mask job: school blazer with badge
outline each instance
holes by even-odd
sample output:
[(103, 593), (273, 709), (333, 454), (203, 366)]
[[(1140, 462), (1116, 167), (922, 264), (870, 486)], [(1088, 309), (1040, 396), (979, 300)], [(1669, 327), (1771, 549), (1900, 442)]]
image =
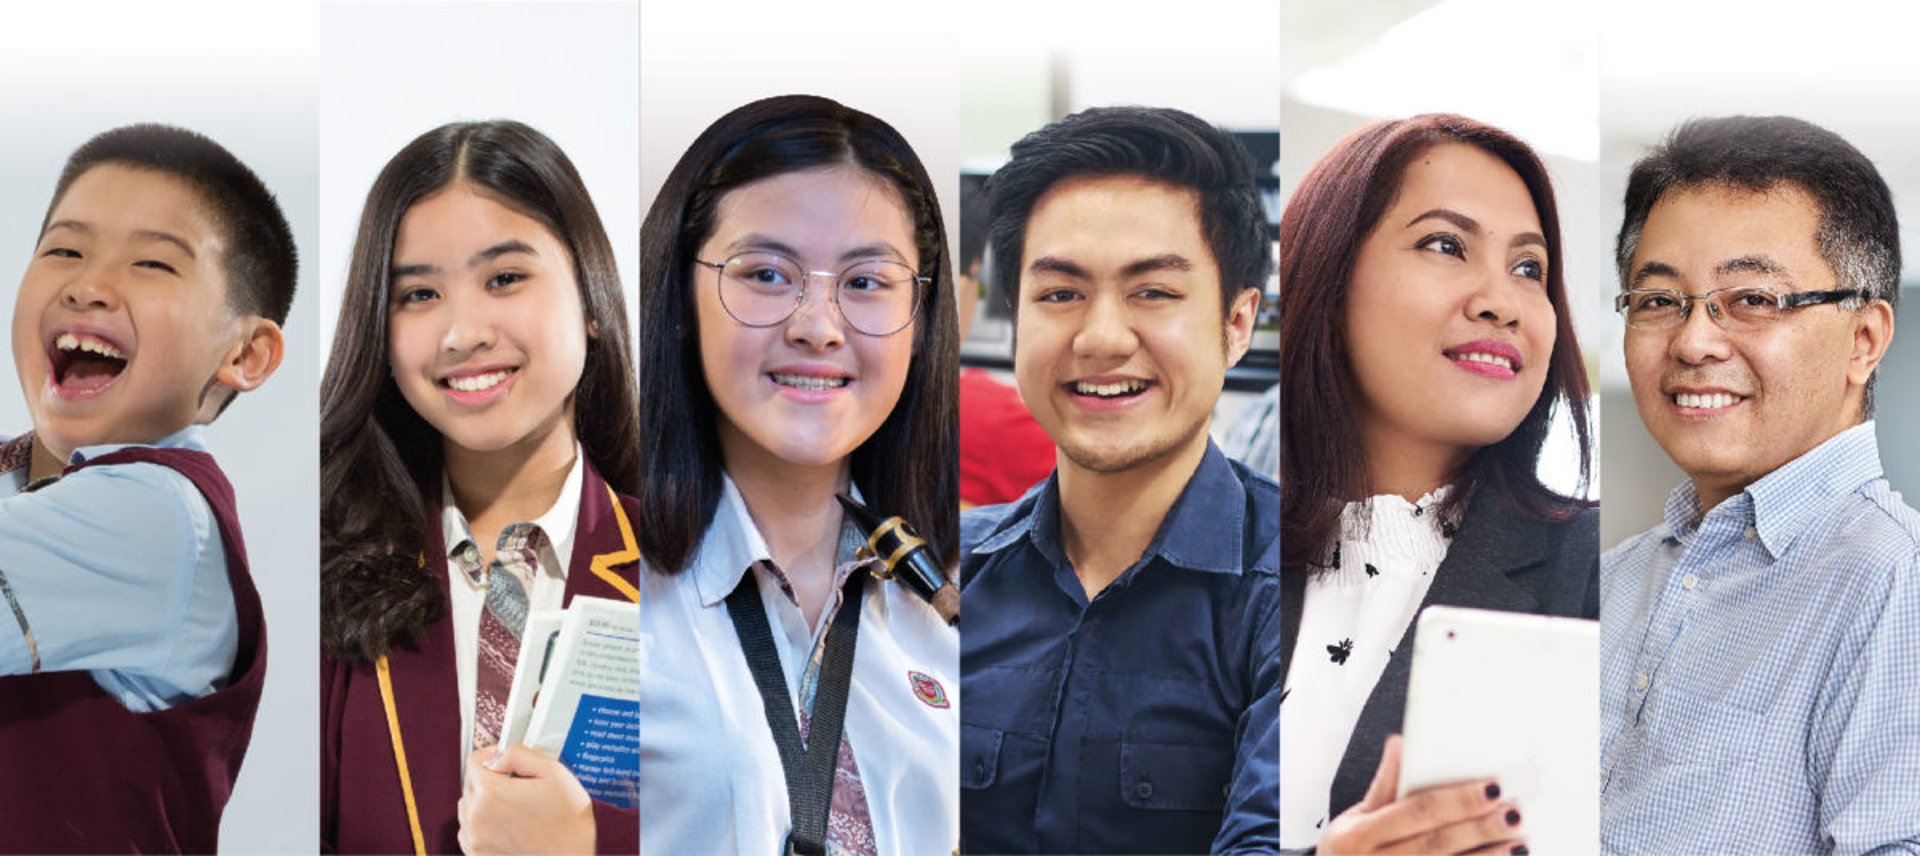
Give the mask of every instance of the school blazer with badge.
[[(443, 617), (428, 627), (420, 643), (397, 645), (378, 663), (346, 662), (322, 655), (322, 850), (329, 853), (459, 853), (457, 804), (461, 795), (460, 714), (451, 617)], [(564, 589), (567, 603), (581, 595), (637, 601), (638, 550), (631, 523), (638, 513), (635, 499), (614, 493), (590, 462), (582, 461), (585, 468), (573, 548)], [(633, 854), (638, 850), (638, 814), (595, 800), (596, 851)], [(444, 546), (437, 523), (428, 527), (425, 564), (444, 593), (448, 585)], [(426, 518), (439, 521), (437, 507)]]
[[(1594, 619), (1598, 617), (1598, 508), (1588, 507), (1566, 521), (1549, 521), (1530, 516), (1492, 489), (1482, 489), (1473, 499), (1420, 607), (1444, 605)], [(1401, 730), (1411, 665), (1416, 620), (1406, 631), (1367, 700), (1347, 746), (1331, 790), (1329, 816), (1335, 816), (1363, 798), (1373, 778), (1386, 737)], [(1282, 567), (1282, 687), (1285, 683), (1299, 632), (1308, 569), (1291, 565)]]

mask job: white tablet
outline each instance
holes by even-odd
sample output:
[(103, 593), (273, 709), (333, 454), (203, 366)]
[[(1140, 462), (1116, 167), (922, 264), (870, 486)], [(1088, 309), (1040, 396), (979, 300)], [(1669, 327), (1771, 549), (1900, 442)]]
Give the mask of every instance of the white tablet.
[(1427, 608), (1419, 615), (1404, 725), (1404, 749), (1399, 796), (1433, 785), (1493, 777), (1520, 811), (1530, 851), (1560, 855), (1599, 852), (1599, 798), (1598, 621), (1438, 606)]

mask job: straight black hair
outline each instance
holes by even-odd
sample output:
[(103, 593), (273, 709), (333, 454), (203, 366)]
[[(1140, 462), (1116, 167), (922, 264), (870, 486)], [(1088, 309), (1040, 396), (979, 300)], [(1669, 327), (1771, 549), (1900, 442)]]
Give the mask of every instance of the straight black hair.
[(717, 436), (716, 408), (700, 362), (695, 296), (696, 250), (712, 235), (719, 202), (734, 189), (778, 175), (842, 164), (856, 165), (897, 189), (913, 222), (920, 274), (933, 280), (919, 302), (912, 361), (900, 400), (878, 430), (852, 453), (851, 476), (875, 510), (902, 516), (924, 536), (944, 567), (957, 564), (957, 317), (944, 225), (932, 184), (918, 157), (897, 130), (873, 116), (819, 96), (787, 95), (752, 102), (727, 113), (700, 134), (673, 168), (643, 224), (640, 298), (641, 370), (647, 379), (639, 432), (644, 479), (639, 492), (641, 518), (636, 527), (640, 550), (654, 570), (676, 574), (686, 567), (716, 511), (722, 490), (723, 462)]

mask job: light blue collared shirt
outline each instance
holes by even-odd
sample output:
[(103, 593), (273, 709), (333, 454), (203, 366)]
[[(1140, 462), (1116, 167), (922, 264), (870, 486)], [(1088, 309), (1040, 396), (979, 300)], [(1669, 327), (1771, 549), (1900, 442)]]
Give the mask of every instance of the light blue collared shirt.
[(1621, 544), (1602, 558), (1602, 844), (1611, 853), (1920, 853), (1920, 514), (1904, 504), (1883, 476), (1872, 422), (1846, 430), (1701, 515), (1696, 490), (1685, 482), (1670, 494), (1662, 524)]
[[(13, 675), (40, 671), (87, 670), (102, 688), (132, 711), (162, 710), (209, 694), (225, 683), (237, 652), (238, 621), (227, 573), (222, 541), (210, 506), (190, 480), (168, 467), (147, 462), (84, 469), (30, 493), (18, 492), (26, 485), (26, 468), (0, 474), (0, 674)], [(205, 451), (200, 426), (192, 426), (149, 445)], [(78, 463), (125, 447), (114, 444), (76, 448), (69, 463)]]

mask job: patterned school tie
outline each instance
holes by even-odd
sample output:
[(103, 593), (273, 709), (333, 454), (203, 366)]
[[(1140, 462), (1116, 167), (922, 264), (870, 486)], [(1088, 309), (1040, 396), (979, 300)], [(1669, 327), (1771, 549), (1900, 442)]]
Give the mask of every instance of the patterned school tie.
[[(547, 541), (543, 531), (530, 523), (514, 523), (501, 532), (494, 560), (482, 580), (487, 589), (478, 642), (478, 658), (476, 671), (473, 749), (495, 745), (499, 739), (529, 607), (529, 593), (538, 565), (538, 554)], [(469, 540), (465, 546), (477, 551)], [(469, 566), (478, 567), (477, 559)]]

